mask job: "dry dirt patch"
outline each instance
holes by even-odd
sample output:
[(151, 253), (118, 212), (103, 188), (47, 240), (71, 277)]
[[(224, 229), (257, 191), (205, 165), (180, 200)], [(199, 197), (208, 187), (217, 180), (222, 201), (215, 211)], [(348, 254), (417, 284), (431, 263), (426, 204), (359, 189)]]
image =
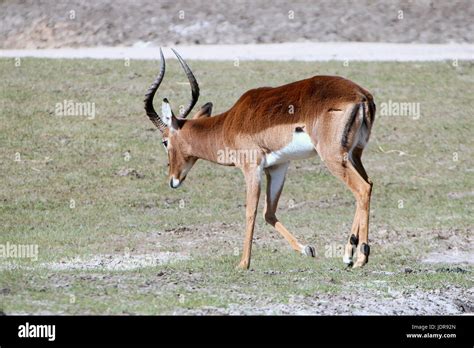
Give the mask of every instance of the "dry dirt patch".
[(246, 304), (232, 304), (225, 308), (206, 307), (192, 310), (180, 308), (173, 312), (173, 314), (200, 315), (218, 314), (231, 315), (449, 315), (473, 313), (474, 305), (474, 289), (466, 290), (452, 286), (446, 289), (426, 291), (410, 291), (382, 293), (375, 291), (366, 291), (362, 293), (349, 289), (343, 294), (315, 294), (311, 296), (296, 296), (290, 299), (289, 303), (271, 303), (265, 298), (249, 299)]
[(125, 271), (148, 267), (153, 267), (167, 263), (189, 259), (189, 257), (181, 253), (165, 252), (158, 252), (150, 254), (137, 254), (139, 255), (125, 253), (121, 254), (108, 255), (100, 254), (88, 258), (86, 257), (77, 257), (57, 262), (44, 263), (39, 266), (42, 267), (57, 271), (82, 270), (95, 270), (118, 271)]
[(271, 7), (268, 0), (216, 1), (164, 0), (157, 1), (99, 0), (91, 1), (73, 0), (45, 1), (31, 0), (19, 1), (0, 1), (0, 48), (42, 48), (145, 45), (151, 42), (156, 45), (201, 44), (276, 43), (302, 41), (331, 42), (340, 41), (444, 43), (474, 41), (472, 19), (474, 15), (474, 7), (469, 0), (446, 1), (362, 0), (353, 1), (343, 0), (336, 3), (332, 0), (311, 1), (307, 0), (287, 1), (283, 0), (271, 1)]

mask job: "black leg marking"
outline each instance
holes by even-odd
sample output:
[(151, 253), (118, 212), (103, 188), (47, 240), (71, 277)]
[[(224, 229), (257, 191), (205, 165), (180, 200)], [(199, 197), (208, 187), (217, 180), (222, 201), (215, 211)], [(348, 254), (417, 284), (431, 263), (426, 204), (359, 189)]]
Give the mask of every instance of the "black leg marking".
[(361, 246), (361, 251), (366, 257), (366, 262), (368, 262), (369, 258), (370, 250), (370, 246), (368, 244), (364, 243)]
[(350, 244), (356, 246), (358, 243), (358, 239), (353, 233), (350, 238)]

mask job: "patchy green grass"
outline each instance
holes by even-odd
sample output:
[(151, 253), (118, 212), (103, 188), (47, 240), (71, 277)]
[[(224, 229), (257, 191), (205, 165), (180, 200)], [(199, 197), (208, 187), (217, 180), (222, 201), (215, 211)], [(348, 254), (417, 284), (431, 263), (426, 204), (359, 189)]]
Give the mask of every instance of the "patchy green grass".
[[(318, 295), (336, 301), (349, 292), (360, 294), (360, 300), (394, 296), (393, 291), (408, 292), (457, 289), (468, 292), (473, 287), (472, 264), (435, 263), (421, 262), (429, 253), (438, 252), (441, 260), (457, 250), (473, 257), (474, 141), (472, 136), (474, 97), (474, 63), (460, 62), (458, 68), (447, 63), (351, 63), (347, 68), (340, 63), (241, 62), (238, 68), (231, 62), (190, 62), (201, 86), (201, 104), (212, 100), (216, 114), (228, 108), (247, 89), (268, 84), (274, 86), (319, 74), (337, 74), (350, 78), (374, 93), (379, 112), (363, 161), (374, 183), (370, 237), (373, 255), (364, 270), (345, 271), (339, 253), (351, 227), (355, 201), (349, 191), (328, 172), (317, 158), (292, 163), (281, 199), (279, 217), (296, 236), (316, 246), (316, 261), (293, 253), (281, 238), (259, 218), (250, 272), (234, 271), (239, 258), (244, 226), (244, 182), (239, 170), (199, 161), (180, 190), (168, 189), (166, 158), (158, 134), (143, 112), (142, 95), (157, 72), (158, 62), (132, 61), (129, 67), (118, 61), (23, 59), (19, 68), (9, 59), (0, 59), (0, 103), (0, 244), (38, 244), (38, 260), (0, 258), (0, 309), (7, 313), (212, 313), (240, 307), (252, 314), (252, 307), (286, 304), (291, 309), (293, 299), (317, 301)], [(189, 259), (166, 264), (108, 270), (99, 262), (93, 270), (70, 267), (95, 257), (116, 256), (126, 259), (168, 252), (183, 254)], [(190, 98), (185, 79), (176, 62), (171, 60), (159, 96), (167, 96), (176, 107)], [(95, 103), (95, 117), (55, 115), (56, 104), (67, 101)], [(420, 116), (381, 116), (382, 104), (392, 102), (420, 103)], [(143, 178), (115, 174), (123, 169), (135, 169)]]

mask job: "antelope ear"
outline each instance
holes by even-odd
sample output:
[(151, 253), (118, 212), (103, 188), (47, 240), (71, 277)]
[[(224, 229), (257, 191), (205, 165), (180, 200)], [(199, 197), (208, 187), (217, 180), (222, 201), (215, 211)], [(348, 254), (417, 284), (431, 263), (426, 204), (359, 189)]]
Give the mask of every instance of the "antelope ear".
[(213, 104), (211, 102), (207, 102), (209, 103), (204, 104), (201, 108), (193, 117), (193, 119), (197, 119), (203, 117), (209, 117), (211, 116)]
[(180, 128), (179, 121), (174, 114), (168, 101), (165, 97), (162, 103), (162, 112), (160, 116), (161, 119), (166, 126), (171, 130), (177, 131)]

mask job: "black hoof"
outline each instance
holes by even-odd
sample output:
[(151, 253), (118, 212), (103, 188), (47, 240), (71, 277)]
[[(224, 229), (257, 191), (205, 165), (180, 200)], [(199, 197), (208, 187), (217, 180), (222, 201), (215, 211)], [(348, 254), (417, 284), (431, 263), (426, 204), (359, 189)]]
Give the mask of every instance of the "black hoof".
[(304, 253), (306, 256), (315, 257), (316, 255), (315, 248), (311, 246), (307, 245), (307, 247), (306, 245), (304, 249)]

